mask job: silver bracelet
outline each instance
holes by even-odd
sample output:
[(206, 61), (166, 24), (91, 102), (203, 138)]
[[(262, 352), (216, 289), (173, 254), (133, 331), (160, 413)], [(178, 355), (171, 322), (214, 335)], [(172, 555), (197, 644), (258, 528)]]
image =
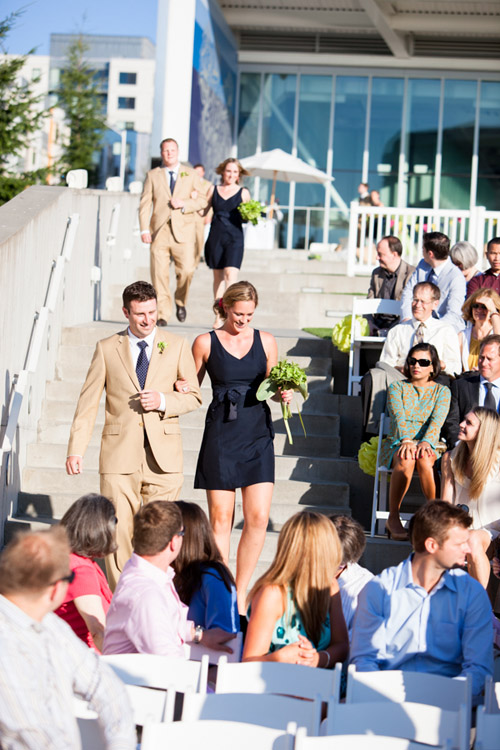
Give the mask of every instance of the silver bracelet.
[(325, 653), (327, 657), (327, 662), (325, 666), (322, 668), (328, 668), (330, 664), (330, 655), (328, 651), (324, 650), (323, 650), (318, 653)]

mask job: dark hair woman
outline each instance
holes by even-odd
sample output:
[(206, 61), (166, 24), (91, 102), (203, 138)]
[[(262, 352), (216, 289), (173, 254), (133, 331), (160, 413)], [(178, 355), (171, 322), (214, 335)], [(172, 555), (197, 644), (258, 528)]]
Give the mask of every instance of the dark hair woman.
[(451, 393), (448, 387), (434, 382), (441, 370), (439, 357), (434, 346), (421, 342), (410, 349), (404, 365), (405, 380), (392, 383), (387, 390), (387, 411), (391, 419), (390, 431), (381, 449), (381, 463), (392, 469), (389, 493), (389, 516), (386, 523), (387, 535), (397, 540), (408, 540), (408, 534), (402, 525), (399, 515), (400, 505), (409, 487), (415, 468), (418, 473), (423, 493), (428, 500), (435, 499), (436, 491), (433, 466), (438, 456), (437, 450), (440, 432), (449, 410)]
[(56, 612), (88, 646), (100, 652), (102, 647), (106, 616), (112, 596), (105, 575), (95, 560), (113, 553), (117, 548), (115, 537), (117, 521), (113, 504), (105, 497), (93, 493), (81, 497), (67, 510), (60, 522), (67, 532), (71, 550), (70, 565), (75, 577), (68, 587), (65, 599)]
[(223, 561), (207, 516), (197, 504), (178, 500), (177, 505), (181, 511), (184, 528), (184, 538), (179, 554), (173, 563), (175, 573), (174, 584), (181, 600), (189, 607), (188, 618), (205, 629), (219, 627), (228, 632), (239, 632), (239, 620), (235, 582), (230, 571)]

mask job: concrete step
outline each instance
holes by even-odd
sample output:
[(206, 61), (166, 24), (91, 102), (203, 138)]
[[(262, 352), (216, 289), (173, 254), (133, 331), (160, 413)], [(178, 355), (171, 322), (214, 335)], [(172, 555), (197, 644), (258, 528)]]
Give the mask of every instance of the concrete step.
[(279, 275), (279, 288), (281, 292), (309, 294), (322, 293), (341, 293), (345, 294), (347, 290), (351, 293), (357, 295), (366, 296), (369, 284), (367, 278), (362, 276), (348, 277), (344, 274), (334, 272), (330, 273), (306, 273), (289, 272)]

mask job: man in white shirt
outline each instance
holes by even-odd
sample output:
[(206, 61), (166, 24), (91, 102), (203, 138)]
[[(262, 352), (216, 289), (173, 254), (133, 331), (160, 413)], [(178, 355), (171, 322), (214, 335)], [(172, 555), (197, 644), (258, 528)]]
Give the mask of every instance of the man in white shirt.
[(122, 683), (96, 653), (85, 645), (65, 622), (52, 612), (62, 604), (73, 574), (70, 568), (70, 549), (63, 527), (56, 527), (48, 531), (18, 534), (7, 546), (0, 556), (0, 743), (3, 750), (81, 750), (80, 734), (73, 710), (73, 700), (75, 696), (89, 703), (90, 708), (97, 712), (108, 750), (135, 750), (137, 740), (129, 700)]

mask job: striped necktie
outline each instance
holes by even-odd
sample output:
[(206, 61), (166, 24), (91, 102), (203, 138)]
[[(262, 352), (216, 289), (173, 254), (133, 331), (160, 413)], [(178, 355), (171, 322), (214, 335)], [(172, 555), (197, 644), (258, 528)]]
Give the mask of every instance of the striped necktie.
[(136, 372), (140, 385), (142, 391), (145, 385), (148, 369), (149, 363), (145, 350), (148, 345), (146, 341), (141, 341), (137, 343), (138, 348), (139, 346), (140, 352), (137, 361), (136, 368)]

